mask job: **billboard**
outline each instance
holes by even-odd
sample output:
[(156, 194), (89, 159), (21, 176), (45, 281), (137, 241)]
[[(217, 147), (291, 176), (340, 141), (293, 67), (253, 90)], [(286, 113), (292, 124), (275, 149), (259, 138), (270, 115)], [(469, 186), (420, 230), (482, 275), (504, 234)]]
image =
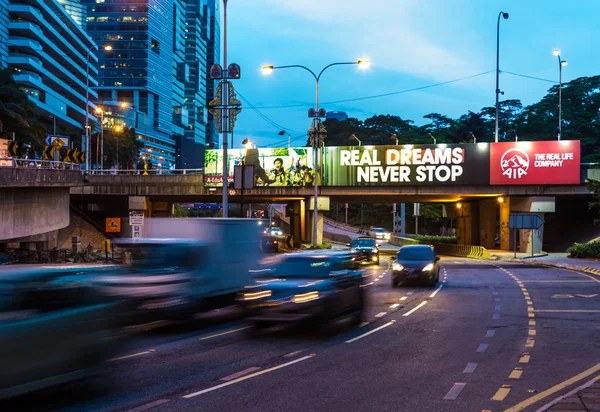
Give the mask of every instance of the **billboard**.
[(388, 186), (411, 185), (476, 185), (489, 183), (489, 142), (478, 144), (461, 144), (374, 146), (326, 147), (324, 155), (324, 183), (328, 186)]
[[(228, 181), (231, 186), (234, 181), (234, 167), (244, 164), (254, 166), (254, 186), (313, 186), (315, 176), (312, 149), (308, 147), (302, 148), (282, 148), (232, 149), (228, 150)], [(206, 186), (222, 186), (223, 178), (222, 172), (224, 159), (222, 150), (207, 150), (205, 154), (205, 167), (204, 182)]]
[[(8, 146), (9, 140), (4, 139), (0, 139), (0, 159), (6, 159), (11, 157), (9, 154), (8, 150)], [(12, 161), (10, 160), (0, 160), (0, 167), (5, 166), (12, 166)]]
[(581, 179), (580, 174), (580, 141), (533, 141), (531, 142), (505, 142), (492, 144), (490, 158), (490, 185), (526, 185), (549, 184), (579, 184)]

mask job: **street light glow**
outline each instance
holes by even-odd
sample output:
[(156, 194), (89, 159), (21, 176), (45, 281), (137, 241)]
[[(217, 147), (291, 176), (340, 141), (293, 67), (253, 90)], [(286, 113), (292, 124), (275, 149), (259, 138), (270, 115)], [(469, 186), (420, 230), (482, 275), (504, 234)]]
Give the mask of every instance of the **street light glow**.
[(122, 126), (115, 126), (115, 128), (114, 128), (116, 132), (120, 132), (124, 129), (123, 128)]
[(456, 205), (457, 209), (461, 209), (462, 208), (462, 204), (461, 203), (457, 203)]
[(554, 56), (559, 56), (560, 54), (560, 50), (558, 49), (554, 49), (554, 53), (553, 51)]
[(128, 108), (128, 103), (124, 102), (122, 103), (120, 103), (120, 107), (126, 109), (124, 108)]
[(253, 145), (253, 144), (250, 140), (246, 139), (245, 138), (242, 142), (242, 143), (245, 147), (247, 149), (251, 149)]
[(272, 65), (267, 65), (262, 67), (262, 72), (264, 75), (268, 75), (271, 74), (274, 69), (274, 66)]
[(359, 59), (357, 63), (360, 68), (362, 69), (366, 69), (369, 65), (369, 61), (366, 59)]
[(566, 60), (562, 60), (561, 63), (562, 66), (566, 66), (567, 65), (567, 61)]
[(96, 113), (101, 114), (103, 111), (101, 107), (98, 107), (95, 109)]
[(105, 51), (109, 51), (113, 50), (113, 47), (110, 45), (106, 45), (104, 48)]

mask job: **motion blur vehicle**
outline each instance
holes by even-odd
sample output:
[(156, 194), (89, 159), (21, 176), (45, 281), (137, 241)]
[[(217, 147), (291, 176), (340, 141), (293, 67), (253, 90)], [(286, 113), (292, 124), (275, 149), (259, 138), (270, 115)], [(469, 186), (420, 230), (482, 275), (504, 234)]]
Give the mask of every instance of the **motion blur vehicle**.
[(282, 230), (278, 227), (274, 226), (275, 227), (267, 228), (265, 231), (266, 234), (272, 236), (283, 236), (283, 234)]
[(382, 228), (373, 228), (369, 231), (369, 235), (373, 236), (379, 242), (389, 241), (391, 238), (391, 234), (384, 229)]
[(364, 304), (364, 291), (360, 286), (363, 280), (362, 273), (357, 270), (353, 254), (346, 252), (308, 252), (283, 255), (269, 270), (263, 271), (255, 277), (255, 283), (249, 286), (239, 295), (238, 300), (250, 313), (255, 313), (249, 319), (258, 329), (272, 325), (299, 322), (311, 322), (325, 332), (330, 329), (333, 322), (344, 317), (352, 317), (353, 324), (361, 323)]
[(432, 288), (439, 281), (440, 259), (433, 246), (427, 245), (408, 245), (400, 248), (397, 256), (392, 265), (392, 283), (393, 287), (397, 287), (399, 283), (403, 282), (418, 281)]
[(201, 219), (153, 218), (145, 222), (145, 234), (161, 236), (136, 239), (120, 239), (114, 242), (115, 246), (126, 252), (131, 258), (129, 264), (113, 276), (104, 277), (98, 280), (102, 292), (113, 297), (129, 299), (135, 303), (132, 316), (136, 321), (147, 321), (167, 319), (188, 320), (194, 313), (236, 305), (236, 294), (251, 282), (249, 270), (257, 268), (261, 253), (260, 236), (261, 228), (254, 219)]
[(125, 302), (105, 299), (91, 285), (90, 278), (101, 276), (109, 270), (109, 266), (24, 266), (18, 267), (8, 267), (0, 269), (0, 365), (0, 399), (21, 395), (36, 390), (60, 384), (101, 372), (101, 366), (116, 350), (119, 342), (116, 338), (121, 315), (124, 311)]
[(279, 248), (279, 243), (278, 239), (273, 236), (266, 235), (262, 235), (264, 236), (261, 236), (261, 248), (264, 253), (274, 252), (278, 252)]
[(379, 247), (376, 243), (375, 239), (371, 237), (358, 237), (353, 239), (351, 243), (347, 245), (355, 255), (354, 258), (357, 263), (371, 263), (379, 265), (380, 261), (379, 254)]

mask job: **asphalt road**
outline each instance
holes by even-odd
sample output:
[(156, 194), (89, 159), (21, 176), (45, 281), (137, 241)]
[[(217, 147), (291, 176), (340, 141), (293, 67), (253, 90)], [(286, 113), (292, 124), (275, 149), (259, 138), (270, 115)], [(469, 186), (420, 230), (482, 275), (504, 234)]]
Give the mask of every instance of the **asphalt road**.
[[(356, 328), (338, 325), (337, 334), (328, 339), (294, 328), (276, 328), (257, 335), (233, 312), (214, 313), (189, 324), (146, 325), (132, 331), (126, 343), (101, 376), (28, 395), (0, 404), (0, 410), (71, 411), (449, 411), (517, 410), (536, 411), (543, 405), (597, 375), (593, 373), (581, 374), (600, 363), (600, 278), (566, 270), (519, 264), (483, 262), (448, 257), (442, 260), (441, 283), (435, 288), (408, 286), (392, 289), (387, 256), (383, 266), (366, 268), (368, 300), (364, 324)], [(559, 385), (576, 375), (580, 376), (568, 385)], [(523, 402), (523, 409), (508, 409)]]

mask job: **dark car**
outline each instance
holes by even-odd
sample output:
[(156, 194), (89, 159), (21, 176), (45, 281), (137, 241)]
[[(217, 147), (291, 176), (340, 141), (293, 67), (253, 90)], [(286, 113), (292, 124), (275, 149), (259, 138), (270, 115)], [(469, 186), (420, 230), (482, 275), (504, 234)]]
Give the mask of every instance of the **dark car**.
[(350, 247), (352, 252), (355, 253), (355, 261), (365, 263), (373, 263), (379, 265), (380, 260), (379, 257), (379, 248), (377, 244), (375, 239), (371, 237), (359, 237), (352, 240), (351, 244), (346, 245)]
[(267, 271), (264, 271), (255, 277), (256, 283), (249, 286), (245, 292), (240, 294), (238, 299), (241, 305), (254, 315), (249, 318), (258, 328), (266, 327), (275, 324), (298, 322), (312, 322), (324, 331), (329, 330), (332, 323), (341, 318), (351, 316), (354, 324), (361, 323), (364, 303), (363, 288), (360, 287), (363, 280), (362, 273), (356, 270), (353, 254), (344, 252), (308, 252), (306, 253), (286, 254)]
[(279, 243), (278, 239), (273, 236), (266, 235), (262, 235), (264, 236), (261, 236), (261, 247), (262, 251), (266, 253), (271, 252), (278, 252), (279, 244)]
[(424, 283), (428, 286), (433, 287), (439, 281), (440, 259), (433, 246), (427, 245), (410, 245), (401, 247), (395, 260), (392, 267), (392, 284), (395, 288), (400, 282), (416, 281)]

